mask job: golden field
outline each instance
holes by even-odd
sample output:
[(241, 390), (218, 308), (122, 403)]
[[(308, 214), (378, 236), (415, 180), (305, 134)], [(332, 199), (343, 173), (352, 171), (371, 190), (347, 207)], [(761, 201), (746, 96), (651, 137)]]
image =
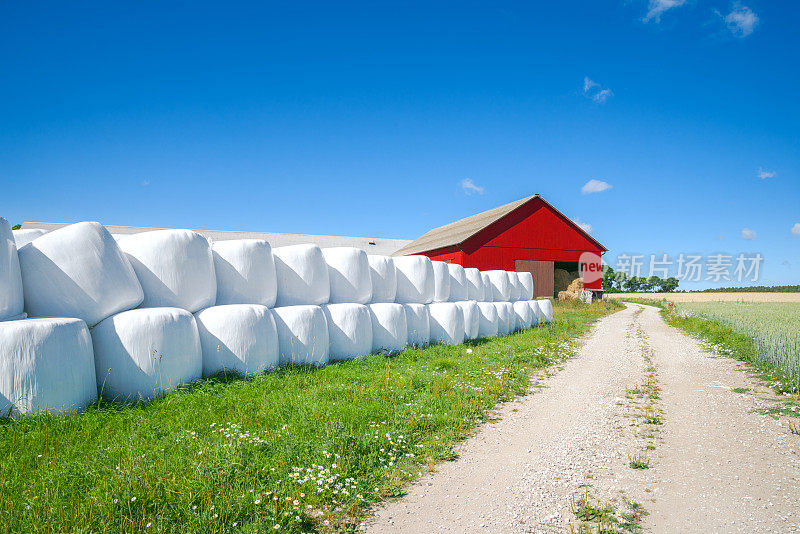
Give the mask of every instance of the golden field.
[(605, 293), (604, 298), (627, 299), (635, 298), (660, 300), (663, 299), (678, 303), (683, 302), (712, 302), (716, 301), (733, 302), (769, 302), (780, 303), (784, 302), (795, 303), (800, 303), (800, 293), (772, 292), (730, 292), (726, 293), (720, 292), (710, 292), (706, 293)]

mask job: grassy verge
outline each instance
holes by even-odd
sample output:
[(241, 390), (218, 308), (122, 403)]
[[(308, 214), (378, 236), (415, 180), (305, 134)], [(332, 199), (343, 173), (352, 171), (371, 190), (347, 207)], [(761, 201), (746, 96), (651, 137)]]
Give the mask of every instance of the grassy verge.
[(750, 336), (736, 331), (716, 321), (700, 317), (680, 313), (679, 307), (665, 300), (639, 299), (626, 299), (626, 301), (656, 306), (661, 309), (661, 313), (667, 323), (682, 330), (706, 343), (708, 348), (719, 354), (731, 357), (749, 364), (757, 372), (755, 373), (778, 393), (791, 392), (797, 393), (796, 383), (781, 368), (769, 363), (759, 352), (755, 340)]
[(554, 323), (507, 337), (474, 341), (460, 347), (437, 346), (406, 350), (392, 357), (377, 355), (315, 369), (289, 367), (243, 380), (224, 376), (202, 381), (159, 400), (131, 407), (99, 402), (84, 413), (58, 417), (34, 416), (0, 422), (0, 531), (139, 532), (285, 532), (346, 531), (354, 529), (369, 503), (400, 494), (404, 485), (434, 463), (454, 457), (454, 445), (468, 435), (494, 405), (527, 391), (530, 372), (569, 356), (575, 340), (598, 318), (622, 307), (617, 303), (582, 305), (557, 305)]

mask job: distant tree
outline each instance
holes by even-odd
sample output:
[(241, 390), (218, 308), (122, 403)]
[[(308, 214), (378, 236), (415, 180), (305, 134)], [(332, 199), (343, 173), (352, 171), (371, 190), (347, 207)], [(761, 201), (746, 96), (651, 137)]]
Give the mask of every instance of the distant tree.
[(17, 230), (21, 229), (21, 224), (17, 224), (13, 226), (12, 225), (12, 230)]
[(649, 291), (658, 292), (663, 291), (663, 281), (660, 277), (653, 275), (648, 278), (647, 283), (649, 287)]
[(674, 277), (669, 277), (661, 281), (661, 292), (673, 292), (678, 288), (679, 284), (679, 280)]
[(629, 277), (624, 281), (623, 286), (625, 291), (632, 292), (637, 292), (641, 290), (641, 277)]
[(603, 265), (602, 285), (602, 289), (606, 291), (611, 291), (614, 289), (615, 279), (616, 274), (613, 268), (607, 265)]

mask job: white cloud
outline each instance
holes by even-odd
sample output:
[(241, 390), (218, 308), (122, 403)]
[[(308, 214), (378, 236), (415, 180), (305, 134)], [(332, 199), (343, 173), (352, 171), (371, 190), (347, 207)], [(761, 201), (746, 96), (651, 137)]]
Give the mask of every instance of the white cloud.
[(602, 88), (600, 84), (592, 80), (588, 76), (584, 78), (583, 93), (586, 97), (597, 103), (604, 103), (609, 97), (613, 96), (613, 92), (608, 88)]
[(643, 19), (644, 22), (648, 22), (653, 19), (656, 23), (660, 22), (661, 15), (667, 11), (685, 4), (686, 0), (649, 0), (648, 12)]
[(150, 185), (150, 181), (149, 180), (145, 180), (141, 182), (141, 186), (146, 187)]
[(773, 171), (769, 171), (762, 169), (764, 168), (759, 167), (757, 174), (758, 177), (763, 180), (764, 179), (771, 178), (775, 177), (777, 173)]
[(733, 6), (732, 11), (727, 15), (723, 19), (729, 30), (734, 36), (742, 38), (752, 34), (759, 21), (759, 17), (748, 7), (737, 2)]
[(484, 194), (484, 188), (475, 184), (470, 178), (464, 178), (459, 184), (465, 194), (469, 195), (476, 194)]
[(796, 223), (795, 223), (791, 230), (791, 233), (794, 235), (800, 236), (800, 222)]
[(588, 223), (582, 221), (578, 218), (574, 218), (573, 221), (574, 223), (587, 233), (592, 233), (593, 229), (592, 225)]
[(590, 179), (581, 189), (582, 194), (586, 195), (587, 194), (598, 193), (606, 190), (612, 188), (612, 185), (608, 184), (607, 182), (594, 179)]
[(746, 240), (755, 240), (757, 236), (757, 234), (755, 231), (748, 228), (744, 228), (741, 232), (741, 237)]

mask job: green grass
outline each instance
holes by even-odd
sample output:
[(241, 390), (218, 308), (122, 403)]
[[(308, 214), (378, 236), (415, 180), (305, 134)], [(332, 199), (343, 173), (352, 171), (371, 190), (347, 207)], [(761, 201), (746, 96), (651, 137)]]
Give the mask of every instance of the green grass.
[(401, 494), (405, 484), (436, 462), (454, 458), (454, 445), (470, 433), (494, 405), (527, 391), (531, 372), (569, 356), (574, 342), (597, 318), (621, 307), (615, 303), (588, 305), (557, 305), (554, 323), (508, 337), (475, 341), (463, 346), (409, 349), (391, 358), (378, 355), (319, 368), (285, 368), (243, 380), (224, 376), (198, 382), (192, 387), (135, 407), (99, 402), (83, 413), (57, 417), (33, 416), (0, 422), (0, 532), (301, 532), (354, 530), (369, 503)]

